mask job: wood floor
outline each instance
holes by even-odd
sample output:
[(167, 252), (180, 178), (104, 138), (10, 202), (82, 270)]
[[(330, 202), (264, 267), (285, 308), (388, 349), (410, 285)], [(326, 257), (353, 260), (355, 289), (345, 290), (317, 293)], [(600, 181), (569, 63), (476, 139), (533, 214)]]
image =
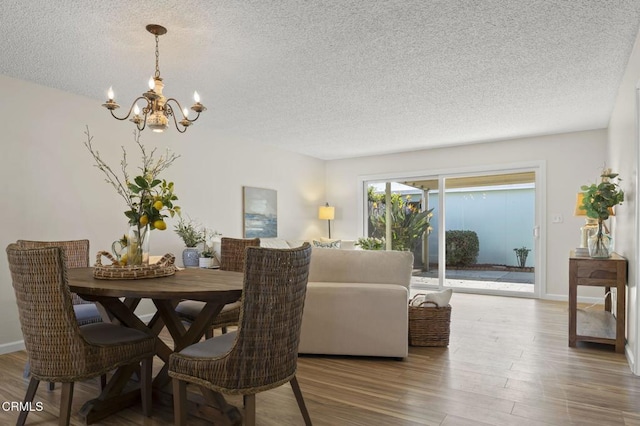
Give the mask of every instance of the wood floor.
[[(568, 348), (567, 326), (568, 318), (567, 303), (458, 293), (452, 297), (451, 340), (448, 348), (410, 348), (410, 356), (404, 361), (368, 358), (301, 356), (298, 365), (298, 379), (313, 421), (316, 426), (373, 425), (640, 425), (640, 378), (631, 373), (624, 355), (615, 353), (609, 346), (585, 345), (575, 348)], [(290, 385), (259, 394), (256, 399), (258, 424), (266, 426), (301, 425), (302, 421)], [(26, 354), (18, 352), (0, 356), (0, 401), (21, 401), (28, 382), (21, 377)], [(98, 424), (105, 425), (172, 425), (172, 410), (168, 407), (156, 407), (152, 418), (143, 418), (140, 406), (134, 406)], [(34, 400), (43, 402), (44, 411), (29, 413), (27, 425), (49, 425), (57, 422), (60, 385), (51, 393), (42, 384)], [(97, 380), (76, 385), (73, 412), (98, 392)], [(0, 424), (14, 424), (18, 413), (0, 411)], [(75, 413), (70, 421), (74, 426), (83, 424)], [(229, 402), (241, 406), (239, 397), (228, 397)], [(207, 424), (197, 419), (190, 418), (192, 425)]]

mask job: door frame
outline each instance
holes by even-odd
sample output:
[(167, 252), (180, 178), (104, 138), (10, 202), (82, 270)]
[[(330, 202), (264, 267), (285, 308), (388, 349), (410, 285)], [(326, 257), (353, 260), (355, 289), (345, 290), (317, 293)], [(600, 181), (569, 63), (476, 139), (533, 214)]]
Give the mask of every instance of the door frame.
[[(488, 294), (540, 298), (546, 298), (546, 213), (546, 163), (543, 159), (534, 161), (520, 162), (430, 170), (401, 171), (358, 176), (358, 211), (360, 234), (366, 237), (367, 229), (367, 212), (365, 208), (367, 194), (366, 189), (367, 183), (371, 181), (404, 180), (420, 177), (437, 177), (439, 181), (439, 187), (443, 188), (445, 178), (471, 174), (498, 174), (522, 171), (535, 171), (535, 198), (534, 227), (532, 231), (538, 234), (534, 237), (535, 253), (534, 267), (535, 271), (534, 293), (518, 294), (513, 292), (491, 291), (484, 292)], [(438, 245), (439, 249), (438, 257), (439, 261), (439, 288), (443, 289), (444, 278), (445, 238), (444, 232), (440, 232)], [(440, 212), (438, 222), (440, 231), (445, 230), (444, 197), (440, 195), (438, 200)], [(461, 289), (456, 291), (465, 292)]]

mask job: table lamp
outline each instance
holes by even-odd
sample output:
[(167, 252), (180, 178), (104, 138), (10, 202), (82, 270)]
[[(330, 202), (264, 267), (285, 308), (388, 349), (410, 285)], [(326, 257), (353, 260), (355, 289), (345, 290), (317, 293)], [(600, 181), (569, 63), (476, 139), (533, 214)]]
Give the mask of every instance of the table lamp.
[(328, 201), (324, 206), (320, 206), (318, 212), (318, 219), (325, 220), (329, 221), (328, 222), (328, 237), (331, 238), (331, 234), (330, 221), (334, 219), (335, 215), (335, 209), (333, 206), (329, 206)]
[(584, 194), (582, 192), (578, 193), (577, 192), (574, 216), (585, 216), (585, 224), (580, 228), (581, 232), (581, 238), (580, 245), (575, 251), (576, 256), (589, 256), (588, 247), (588, 239), (592, 232), (597, 232), (598, 228), (598, 223), (597, 219), (588, 217), (584, 208), (582, 207), (583, 203)]

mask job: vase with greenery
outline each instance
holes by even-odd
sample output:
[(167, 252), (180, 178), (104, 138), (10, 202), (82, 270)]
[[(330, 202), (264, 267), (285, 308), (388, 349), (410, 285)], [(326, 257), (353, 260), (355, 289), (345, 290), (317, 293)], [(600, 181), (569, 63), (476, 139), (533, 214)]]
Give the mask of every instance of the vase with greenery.
[(598, 220), (598, 228), (589, 238), (588, 242), (589, 252), (590, 256), (596, 258), (610, 258), (612, 241), (607, 228), (605, 222), (613, 213), (613, 207), (624, 202), (624, 193), (619, 185), (620, 179), (617, 173), (613, 173), (610, 169), (605, 169), (601, 175), (601, 182), (597, 184), (584, 185), (580, 188), (583, 192), (583, 203), (581, 208), (586, 211), (586, 216)]
[(183, 251), (182, 258), (184, 267), (197, 267), (199, 264), (199, 252), (197, 245), (205, 241), (203, 230), (200, 229), (198, 224), (191, 219), (185, 220), (184, 218), (180, 218), (179, 222), (175, 225), (174, 230), (183, 241), (186, 247)]
[(95, 160), (95, 166), (106, 175), (106, 182), (113, 186), (119, 196), (123, 198), (128, 208), (124, 213), (129, 223), (129, 228), (127, 252), (120, 257), (120, 264), (132, 266), (148, 264), (150, 231), (155, 229), (165, 230), (167, 226), (164, 219), (180, 213), (180, 207), (173, 204), (178, 198), (174, 193), (174, 183), (159, 179), (160, 173), (169, 167), (179, 156), (167, 150), (166, 155), (155, 158), (156, 150), (147, 151), (145, 147), (140, 141), (140, 131), (134, 132), (134, 140), (141, 153), (142, 163), (136, 176), (132, 176), (128, 171), (127, 152), (122, 146), (123, 156), (120, 163), (121, 175), (117, 173), (101, 158), (99, 153), (92, 145), (93, 138), (87, 129), (85, 133), (87, 140), (84, 144)]

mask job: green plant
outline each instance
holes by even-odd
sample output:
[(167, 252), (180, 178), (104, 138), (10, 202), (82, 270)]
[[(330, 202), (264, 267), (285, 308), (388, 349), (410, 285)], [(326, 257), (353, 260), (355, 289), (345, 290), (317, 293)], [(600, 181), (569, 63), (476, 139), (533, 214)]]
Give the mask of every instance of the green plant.
[(134, 132), (134, 139), (142, 155), (142, 165), (139, 169), (140, 174), (132, 178), (128, 172), (127, 153), (124, 147), (122, 147), (123, 155), (121, 162), (122, 177), (118, 176), (101, 158), (99, 152), (93, 149), (92, 142), (93, 138), (88, 129), (84, 132), (87, 137), (85, 145), (95, 160), (95, 166), (105, 174), (107, 183), (111, 184), (119, 195), (123, 198), (129, 208), (124, 213), (129, 220), (129, 224), (140, 229), (149, 225), (151, 230), (156, 229), (163, 230), (167, 228), (163, 218), (180, 213), (180, 208), (172, 203), (179, 198), (174, 194), (174, 183), (158, 179), (159, 174), (171, 165), (179, 156), (167, 151), (165, 156), (160, 156), (156, 161), (154, 157), (156, 149), (148, 153), (140, 140), (140, 131)]
[(612, 208), (624, 201), (624, 193), (618, 184), (621, 180), (616, 173), (612, 173), (610, 169), (605, 169), (600, 176), (602, 181), (598, 184), (584, 185), (580, 187), (583, 192), (583, 200), (581, 208), (586, 211), (586, 216), (598, 220), (598, 230), (595, 236), (595, 249), (594, 253), (595, 257), (608, 257), (608, 244), (609, 238), (604, 236), (605, 232), (609, 233), (604, 223), (613, 212)]
[(528, 256), (528, 254), (531, 250), (523, 246), (523, 247), (518, 248), (514, 248), (514, 249), (518, 264), (518, 267), (523, 268), (526, 266), (526, 260)]
[(479, 251), (479, 240), (476, 232), (464, 230), (452, 230), (445, 233), (445, 244), (447, 265), (464, 266), (475, 264)]
[(213, 239), (221, 235), (219, 232), (206, 228), (202, 228), (203, 243), (203, 249), (200, 254), (200, 257), (208, 258), (212, 258), (216, 257), (216, 253), (213, 249)]
[(180, 237), (183, 241), (186, 247), (191, 248), (196, 247), (199, 243), (204, 242), (205, 238), (204, 232), (198, 228), (198, 226), (192, 219), (186, 220), (180, 217), (180, 221), (175, 225), (174, 230)]
[[(392, 250), (407, 250), (411, 251), (415, 249), (425, 232), (431, 232), (430, 220), (432, 216), (432, 209), (424, 211), (420, 211), (418, 207), (410, 202), (410, 197), (403, 197), (399, 194), (392, 194), (390, 211), (391, 223)], [(386, 224), (387, 220), (386, 213), (386, 205), (383, 194), (376, 194), (371, 186), (368, 191), (369, 209), (369, 219), (371, 226), (371, 237), (380, 238), (384, 238), (386, 234)]]
[(368, 237), (366, 238), (359, 238), (355, 244), (355, 245), (360, 247), (365, 250), (384, 250), (386, 243), (385, 238)]

